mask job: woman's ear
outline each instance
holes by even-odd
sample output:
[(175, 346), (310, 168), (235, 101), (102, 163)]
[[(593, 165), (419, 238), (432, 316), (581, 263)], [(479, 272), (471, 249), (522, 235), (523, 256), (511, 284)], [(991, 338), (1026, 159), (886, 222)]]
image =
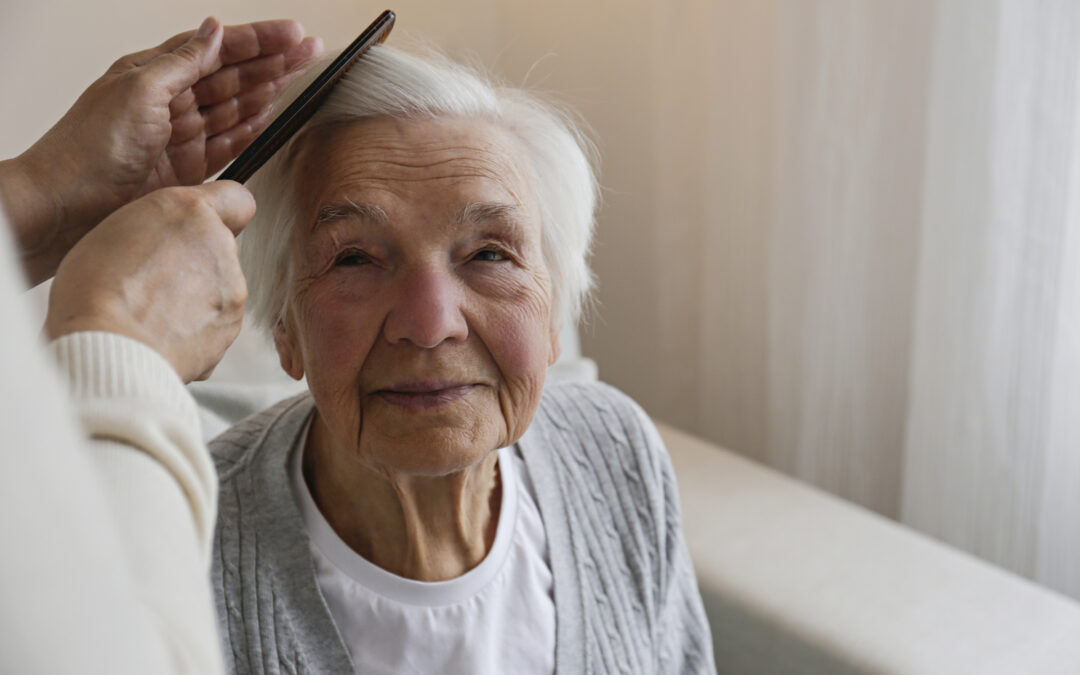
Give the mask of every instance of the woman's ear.
[(274, 343), (279, 356), (280, 363), (284, 371), (295, 380), (300, 380), (304, 375), (303, 363), (293, 335), (287, 325), (287, 320), (283, 317), (278, 320), (274, 327), (273, 332)]
[(549, 352), (548, 366), (553, 365), (557, 360), (561, 354), (561, 344), (560, 333), (557, 331), (552, 331)]

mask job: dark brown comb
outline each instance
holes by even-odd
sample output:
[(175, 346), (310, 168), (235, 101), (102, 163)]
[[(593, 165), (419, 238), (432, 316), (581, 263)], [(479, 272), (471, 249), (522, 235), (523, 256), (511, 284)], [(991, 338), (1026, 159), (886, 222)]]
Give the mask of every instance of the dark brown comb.
[(243, 183), (255, 173), (287, 140), (293, 136), (316, 111), (334, 85), (371, 45), (384, 42), (395, 22), (395, 13), (387, 9), (353, 41), (233, 162), (219, 174), (218, 180), (231, 180)]

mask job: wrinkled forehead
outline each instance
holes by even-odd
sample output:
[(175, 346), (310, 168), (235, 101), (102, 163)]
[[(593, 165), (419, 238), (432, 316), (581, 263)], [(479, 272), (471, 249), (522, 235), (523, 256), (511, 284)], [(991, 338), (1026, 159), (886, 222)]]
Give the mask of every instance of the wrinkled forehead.
[(531, 165), (520, 141), (498, 123), (479, 119), (448, 117), (428, 117), (416, 119), (377, 117), (353, 122), (328, 125), (306, 133), (293, 153), (293, 186), (300, 222), (313, 219), (322, 206), (360, 197), (364, 202), (403, 200), (409, 202), (435, 195), (449, 203), (456, 199), (463, 203), (473, 200), (493, 201), (513, 205), (539, 222), (534, 176)]

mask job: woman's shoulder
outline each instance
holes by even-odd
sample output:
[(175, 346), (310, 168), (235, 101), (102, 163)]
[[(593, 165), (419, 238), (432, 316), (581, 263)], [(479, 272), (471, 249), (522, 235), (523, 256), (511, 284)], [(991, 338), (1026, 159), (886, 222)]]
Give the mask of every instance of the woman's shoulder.
[(666, 468), (669, 464), (665, 447), (651, 419), (633, 399), (611, 385), (599, 382), (559, 382), (546, 386), (531, 431), (552, 455), (551, 459), (562, 464), (565, 470), (575, 466), (610, 477), (619, 476), (640, 488), (658, 487), (664, 481)]
[[(603, 383), (556, 383), (546, 388), (532, 426), (521, 440), (521, 448), (537, 490), (553, 552), (565, 545), (581, 570), (603, 570), (603, 574), (629, 579), (619, 590), (634, 617), (651, 614), (670, 565), (668, 552), (673, 533), (679, 533), (679, 512), (671, 463), (658, 432), (647, 414), (629, 396)], [(594, 602), (597, 613), (619, 613), (610, 603), (587, 593), (582, 601)], [(612, 624), (626, 619), (612, 616)], [(587, 589), (597, 585), (583, 582)]]
[(573, 382), (555, 382), (544, 388), (537, 415), (540, 424), (571, 434), (598, 433), (597, 441), (601, 443), (608, 441), (623, 445), (646, 448), (658, 444), (663, 447), (652, 421), (642, 408), (629, 396), (604, 382)]
[(570, 410), (576, 410), (587, 419), (595, 415), (606, 414), (635, 419), (647, 416), (638, 404), (626, 394), (609, 384), (597, 381), (561, 381), (545, 385), (540, 410), (551, 412), (566, 412)]
[(209, 442), (208, 446), (218, 471), (220, 483), (225, 484), (236, 474), (253, 465), (258, 457), (267, 449), (286, 447), (306, 420), (313, 405), (310, 393), (303, 392), (242, 419)]

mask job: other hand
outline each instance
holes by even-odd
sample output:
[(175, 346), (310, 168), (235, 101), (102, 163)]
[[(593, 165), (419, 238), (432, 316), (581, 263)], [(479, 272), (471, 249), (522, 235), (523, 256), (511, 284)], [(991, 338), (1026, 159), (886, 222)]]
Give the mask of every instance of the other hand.
[(59, 268), (51, 289), (45, 331), (50, 340), (78, 331), (104, 331), (120, 334), (143, 342), (167, 358), (185, 382), (208, 377), (239, 332), (248, 290), (238, 262), (235, 236), (255, 213), (254, 199), (246, 189), (232, 181), (220, 181), (193, 187), (175, 187), (158, 190), (121, 208), (98, 225), (71, 250)]
[(319, 40), (303, 37), (303, 28), (295, 21), (279, 20), (224, 27), (210, 17), (196, 31), (181, 33), (154, 48), (122, 57), (82, 94), (65, 116), (31, 148), (0, 172), (5, 202), (9, 210), (32, 284), (50, 277), (66, 252), (88, 231), (110, 213), (135, 198), (162, 187), (199, 184), (225, 166), (267, 126), (271, 118), (271, 102), (305, 62), (322, 52)]

